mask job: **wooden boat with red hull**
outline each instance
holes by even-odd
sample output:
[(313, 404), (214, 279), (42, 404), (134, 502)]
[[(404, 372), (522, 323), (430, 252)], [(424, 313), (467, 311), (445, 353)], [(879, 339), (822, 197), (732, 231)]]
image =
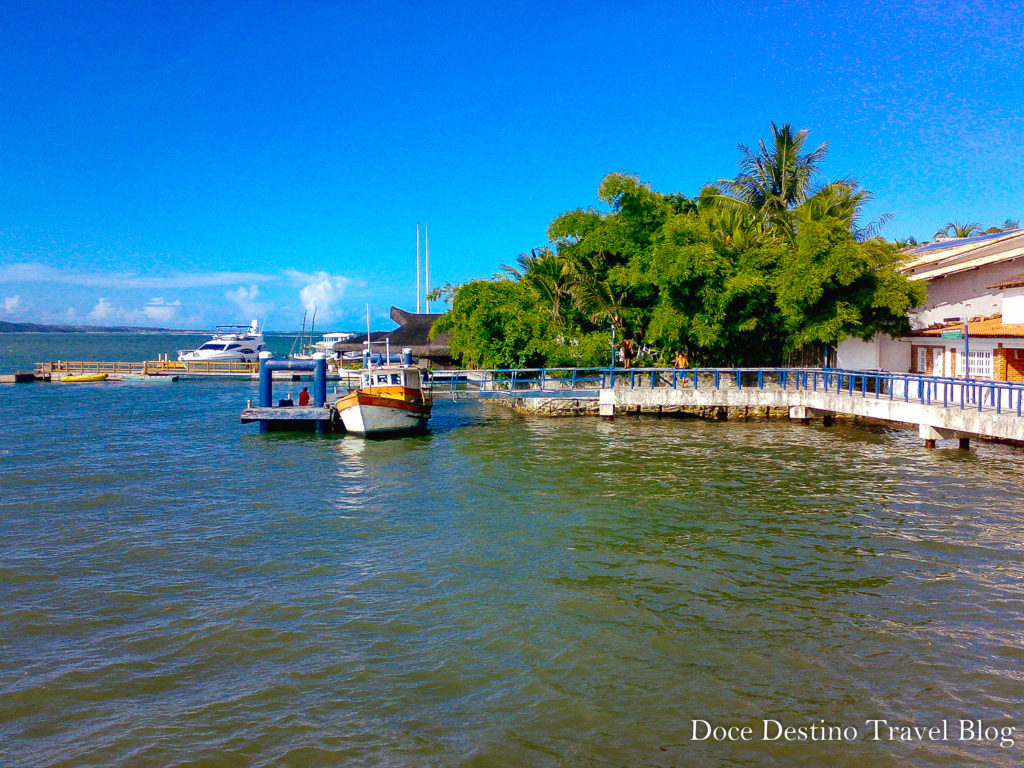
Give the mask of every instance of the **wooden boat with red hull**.
[(357, 390), (339, 399), (333, 406), (346, 431), (369, 437), (400, 435), (425, 430), (430, 416), (432, 403), (429, 391), (424, 391), (420, 370), (412, 366), (385, 366), (365, 370), (360, 373), (360, 385)]

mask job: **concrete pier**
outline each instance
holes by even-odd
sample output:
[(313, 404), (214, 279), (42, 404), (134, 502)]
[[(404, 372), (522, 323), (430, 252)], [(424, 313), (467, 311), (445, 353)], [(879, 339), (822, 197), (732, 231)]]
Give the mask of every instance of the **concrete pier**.
[(934, 447), (939, 439), (957, 439), (961, 449), (969, 449), (970, 438), (977, 437), (1011, 441), (1024, 441), (1024, 419), (1006, 409), (1001, 414), (991, 409), (962, 408), (865, 395), (858, 391), (852, 393), (831, 391), (774, 387), (713, 388), (671, 387), (638, 388), (617, 387), (602, 389), (599, 395), (600, 415), (610, 419), (618, 412), (647, 411), (656, 412), (659, 407), (711, 408), (715, 407), (787, 409), (791, 418), (803, 421), (818, 416), (827, 427), (836, 414), (918, 426), (920, 436), (927, 447)]

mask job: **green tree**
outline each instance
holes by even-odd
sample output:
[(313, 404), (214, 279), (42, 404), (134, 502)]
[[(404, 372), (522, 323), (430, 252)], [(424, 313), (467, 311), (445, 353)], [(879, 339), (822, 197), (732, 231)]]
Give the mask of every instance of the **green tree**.
[(921, 283), (910, 281), (896, 271), (897, 256), (894, 245), (878, 238), (859, 244), (841, 219), (805, 223), (799, 230), (795, 248), (786, 250), (772, 279), (777, 305), (783, 316), (789, 344), (792, 348), (814, 343), (834, 344), (851, 335), (867, 339), (880, 332), (901, 335), (910, 331), (907, 315), (910, 309), (924, 302), (926, 290)]
[(490, 280), (476, 280), (453, 288), (451, 309), (435, 322), (431, 330), (432, 337), (442, 332), (451, 332), (450, 346), (453, 354), (461, 357), (464, 365), (489, 369), (502, 368), (537, 367), (544, 364), (552, 335), (550, 316), (539, 303), (527, 284), (503, 278)]

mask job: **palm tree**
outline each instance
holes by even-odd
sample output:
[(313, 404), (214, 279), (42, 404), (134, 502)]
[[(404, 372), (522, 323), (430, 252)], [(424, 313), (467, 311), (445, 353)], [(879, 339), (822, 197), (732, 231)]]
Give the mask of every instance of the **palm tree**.
[(778, 127), (773, 121), (771, 125), (773, 136), (771, 147), (760, 141), (756, 152), (741, 144), (740, 149), (744, 156), (740, 164), (740, 174), (733, 180), (722, 180), (734, 202), (754, 213), (769, 228), (778, 227), (791, 234), (790, 210), (803, 203), (811, 196), (814, 183), (820, 172), (819, 166), (828, 151), (827, 141), (810, 152), (803, 153), (809, 130), (794, 131), (790, 123)]
[(978, 222), (974, 222), (967, 224), (962, 224), (955, 220), (946, 224), (944, 228), (935, 233), (934, 237), (966, 238), (974, 234), (978, 234), (982, 232), (981, 226)]
[(530, 285), (542, 300), (549, 305), (553, 319), (559, 319), (561, 301), (569, 295), (569, 290), (565, 259), (557, 253), (545, 247), (533, 249), (530, 254), (521, 254), (517, 257), (516, 266), (503, 265), (502, 269), (516, 279)]
[(864, 206), (875, 197), (866, 190), (860, 189), (856, 181), (849, 179), (829, 183), (809, 197), (794, 210), (801, 221), (818, 221), (828, 218), (835, 218), (845, 223), (856, 239), (862, 242), (878, 235), (879, 230), (894, 217), (892, 213), (882, 214), (878, 219), (861, 226), (860, 219)]

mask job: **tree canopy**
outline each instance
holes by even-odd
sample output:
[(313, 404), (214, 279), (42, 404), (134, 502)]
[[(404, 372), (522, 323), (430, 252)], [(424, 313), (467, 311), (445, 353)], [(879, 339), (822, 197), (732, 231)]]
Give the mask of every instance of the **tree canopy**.
[(772, 142), (761, 142), (755, 152), (742, 145), (738, 176), (706, 186), (694, 197), (658, 192), (635, 176), (621, 171), (604, 176), (597, 191), (602, 208), (578, 208), (554, 217), (547, 230), (548, 244), (521, 256), (491, 280), (476, 280), (452, 289), (452, 308), (435, 327), (452, 332), (452, 349), (471, 366), (607, 365), (613, 329), (628, 364), (665, 364), (682, 358), (704, 365), (772, 365), (799, 359), (808, 350), (852, 336), (869, 338), (879, 331), (896, 335), (909, 331), (907, 312), (924, 301), (924, 286), (909, 281), (897, 271), (896, 247), (876, 236), (878, 223), (861, 224), (861, 212), (871, 194), (849, 179), (819, 183), (827, 143), (805, 152), (807, 132), (772, 124)]

